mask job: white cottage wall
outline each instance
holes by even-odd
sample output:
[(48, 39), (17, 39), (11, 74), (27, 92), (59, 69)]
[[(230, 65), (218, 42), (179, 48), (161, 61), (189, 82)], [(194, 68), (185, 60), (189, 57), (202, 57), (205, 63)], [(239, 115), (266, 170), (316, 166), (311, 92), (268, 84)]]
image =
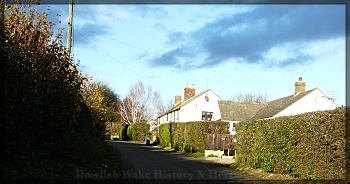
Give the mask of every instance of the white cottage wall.
[(285, 116), (289, 116), (303, 113), (316, 111), (331, 110), (336, 108), (337, 107), (335, 103), (325, 97), (327, 96), (318, 89), (316, 89), (299, 100), (293, 104), (282, 111), (278, 113), (274, 116), (273, 117)]
[[(202, 121), (202, 111), (204, 111), (213, 112), (212, 121), (213, 121), (221, 119), (221, 116), (219, 108), (217, 101), (222, 99), (217, 96), (210, 90), (208, 92), (203, 94), (184, 106), (179, 110), (179, 122), (200, 121)], [(206, 101), (205, 97), (206, 95), (209, 97), (209, 101)]]

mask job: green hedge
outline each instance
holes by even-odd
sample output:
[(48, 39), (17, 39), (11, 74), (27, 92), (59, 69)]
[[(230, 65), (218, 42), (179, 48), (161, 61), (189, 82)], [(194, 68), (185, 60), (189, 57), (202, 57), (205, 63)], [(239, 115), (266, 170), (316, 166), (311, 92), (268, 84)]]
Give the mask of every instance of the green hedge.
[(149, 133), (150, 125), (146, 123), (133, 123), (127, 127), (127, 135), (131, 141), (136, 141), (143, 142), (145, 141), (145, 137), (150, 134)]
[(128, 125), (120, 125), (119, 130), (118, 128), (119, 132), (119, 139), (124, 141), (128, 141), (129, 139), (128, 135), (127, 134), (127, 129)]
[(162, 124), (159, 128), (159, 137), (160, 143), (159, 145), (163, 147), (166, 147), (170, 145), (171, 141), (171, 136), (170, 131), (171, 133), (170, 129), (171, 131), (170, 127), (170, 123), (165, 123), (167, 124)]
[(160, 125), (160, 146), (167, 146), (171, 143), (172, 147), (177, 150), (189, 153), (190, 152), (204, 152), (205, 146), (205, 137), (206, 133), (228, 134), (229, 132), (228, 127), (229, 129), (229, 123), (220, 121), (204, 122), (200, 121), (198, 122), (176, 123), (166, 123)]
[(307, 113), (294, 116), (280, 117), (274, 119), (240, 122), (237, 126), (237, 161), (254, 168), (261, 168), (268, 172), (287, 174), (305, 179), (345, 179), (345, 151), (346, 145), (345, 132), (345, 107), (329, 111), (323, 111)]

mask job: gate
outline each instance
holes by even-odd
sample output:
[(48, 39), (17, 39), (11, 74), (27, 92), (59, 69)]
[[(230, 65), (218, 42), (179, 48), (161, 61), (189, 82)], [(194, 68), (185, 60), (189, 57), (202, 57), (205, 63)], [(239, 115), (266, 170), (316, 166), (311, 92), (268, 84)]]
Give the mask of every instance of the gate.
[(230, 134), (217, 134), (207, 133), (205, 139), (205, 150), (222, 150), (227, 149), (227, 146), (225, 146), (229, 143), (233, 143), (235, 136)]

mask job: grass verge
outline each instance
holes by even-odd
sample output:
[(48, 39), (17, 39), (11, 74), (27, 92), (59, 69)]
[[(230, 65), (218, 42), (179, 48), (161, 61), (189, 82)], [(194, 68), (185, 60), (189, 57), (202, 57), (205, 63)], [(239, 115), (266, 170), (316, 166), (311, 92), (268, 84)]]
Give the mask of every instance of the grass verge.
[(284, 175), (280, 174), (270, 173), (266, 172), (259, 168), (257, 169), (252, 168), (236, 162), (226, 165), (230, 168), (238, 172), (244, 173), (254, 177), (258, 179), (265, 180), (300, 180), (299, 178), (293, 177), (289, 175)]

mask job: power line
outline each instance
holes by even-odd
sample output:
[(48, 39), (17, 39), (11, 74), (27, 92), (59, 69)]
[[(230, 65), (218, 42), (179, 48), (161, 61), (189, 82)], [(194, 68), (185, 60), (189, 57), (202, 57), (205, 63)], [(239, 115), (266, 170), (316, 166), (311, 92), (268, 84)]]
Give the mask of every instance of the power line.
[(114, 60), (116, 61), (123, 66), (141, 78), (145, 80), (151, 84), (168, 93), (172, 95), (173, 95), (173, 94), (166, 90), (153, 83), (147, 79), (131, 69), (127, 66), (118, 60), (98, 46), (91, 41), (82, 34), (75, 29), (73, 30), (75, 31), (84, 38), (97, 48), (99, 49)]
[[(210, 69), (206, 68), (205, 67), (192, 64), (186, 64), (189, 65), (191, 67), (195, 67), (207, 70), (213, 72), (215, 72), (220, 74), (234, 77), (242, 79), (251, 81), (253, 82), (262, 83), (274, 86), (282, 87), (287, 88), (291, 88), (289, 85), (289, 87), (281, 85), (269, 83), (267, 82), (260, 81), (247, 78), (238, 76), (223, 72)], [(153, 54), (161, 57), (167, 59), (175, 61), (180, 62), (180, 61), (173, 58), (169, 57), (159, 54), (155, 53), (150, 51), (133, 45), (117, 40), (113, 38), (108, 37), (95, 32), (87, 29), (85, 28), (80, 27), (80, 28), (95, 34), (106, 38), (117, 42), (131, 47), (137, 49), (141, 50), (145, 52)]]

